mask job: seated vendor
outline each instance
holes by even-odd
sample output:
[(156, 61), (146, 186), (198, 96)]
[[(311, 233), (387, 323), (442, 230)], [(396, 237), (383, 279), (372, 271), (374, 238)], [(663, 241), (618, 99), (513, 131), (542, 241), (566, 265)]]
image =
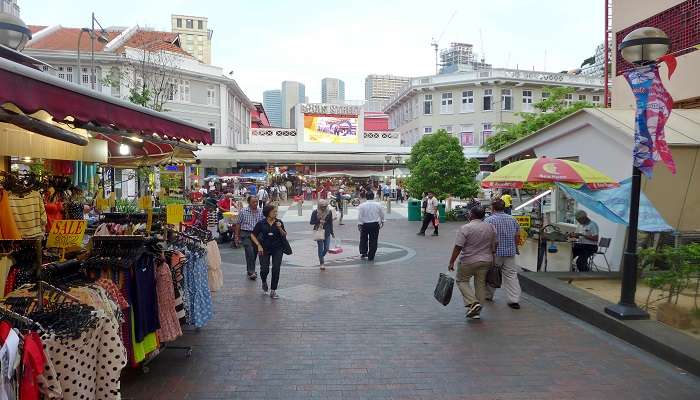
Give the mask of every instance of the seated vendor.
[(578, 224), (576, 231), (570, 235), (578, 240), (573, 245), (572, 252), (573, 256), (576, 260), (576, 264), (578, 272), (585, 272), (589, 271), (588, 260), (592, 256), (598, 251), (599, 228), (596, 222), (592, 221), (588, 216), (586, 212), (582, 210), (578, 210), (575, 214), (575, 218)]

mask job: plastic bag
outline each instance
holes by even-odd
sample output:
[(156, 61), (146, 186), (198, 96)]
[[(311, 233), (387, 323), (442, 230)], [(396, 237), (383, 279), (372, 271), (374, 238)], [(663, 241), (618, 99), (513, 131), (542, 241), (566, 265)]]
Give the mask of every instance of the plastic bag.
[(436, 300), (444, 306), (448, 305), (451, 299), (454, 285), (454, 280), (451, 276), (441, 272), (434, 292), (434, 296)]
[(332, 237), (330, 247), (328, 251), (331, 254), (338, 254), (343, 253), (343, 249), (342, 247), (341, 240)]

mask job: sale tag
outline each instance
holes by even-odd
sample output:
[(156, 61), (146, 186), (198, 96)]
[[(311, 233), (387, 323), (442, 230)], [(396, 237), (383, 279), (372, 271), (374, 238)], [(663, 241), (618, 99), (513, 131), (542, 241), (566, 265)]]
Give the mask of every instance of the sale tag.
[(176, 225), (184, 221), (184, 206), (181, 204), (170, 204), (166, 206), (166, 220), (167, 224)]
[(529, 216), (514, 216), (514, 217), (520, 226), (522, 228), (527, 229), (531, 227), (531, 217)]
[(49, 232), (47, 243), (47, 247), (65, 248), (76, 247), (81, 247), (87, 224), (87, 220), (56, 220), (53, 223)]

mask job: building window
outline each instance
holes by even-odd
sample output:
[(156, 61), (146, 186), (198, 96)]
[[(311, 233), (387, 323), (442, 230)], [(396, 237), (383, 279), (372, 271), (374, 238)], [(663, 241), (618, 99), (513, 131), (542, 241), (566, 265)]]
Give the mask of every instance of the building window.
[(441, 129), (445, 131), (447, 132), (445, 133), (452, 134), (453, 132), (453, 126), (451, 125), (443, 125), (439, 128)]
[(578, 100), (583, 102), (587, 101), (587, 96), (584, 94), (579, 94), (578, 96)]
[(452, 95), (451, 91), (446, 93), (442, 93), (441, 96), (441, 104), (440, 113), (443, 114), (452, 114), (453, 112), (453, 102)]
[(431, 115), (432, 113), (432, 96), (431, 94), (427, 94), (425, 95), (424, 96), (424, 115)]
[(48, 65), (42, 65), (41, 68), (42, 71), (45, 72), (49, 72), (50, 69)]
[(424, 127), (424, 134), (431, 134), (432, 132), (432, 127)]
[(220, 137), (217, 137), (216, 132), (216, 128), (214, 127), (210, 127), (210, 134), (212, 142), (216, 144), (221, 144)]
[(74, 81), (73, 72), (73, 67), (69, 66), (67, 67), (60, 66), (58, 69), (57, 77), (64, 80), (69, 82), (73, 82)]
[(193, 20), (191, 19), (187, 19), (186, 22), (186, 28), (191, 29), (193, 29)]
[(548, 98), (550, 94), (548, 93), (550, 92), (542, 92), (541, 95), (542, 100), (544, 100)]
[(81, 77), (81, 84), (87, 86), (91, 85), (90, 84), (90, 81), (89, 72), (88, 68), (82, 68)]
[(213, 106), (215, 106), (217, 102), (216, 101), (216, 91), (214, 87), (209, 87), (207, 90), (207, 104)]
[(486, 143), (487, 139), (493, 135), (492, 124), (493, 123), (488, 122), (484, 122), (482, 126), (482, 143)]
[(462, 125), (460, 131), (460, 138), (462, 146), (475, 146), (474, 139), (473, 125), (469, 124), (470, 125)]
[(512, 93), (511, 89), (502, 89), (501, 92), (501, 109), (505, 111), (512, 111), (513, 107), (512, 106)]
[(180, 102), (189, 103), (190, 101), (190, 84), (189, 80), (178, 80), (177, 90), (178, 96), (178, 101)]
[(463, 113), (468, 112), (474, 112), (474, 97), (472, 89), (467, 91), (463, 91), (462, 94), (461, 110), (459, 110)]
[(177, 18), (176, 20), (176, 24), (177, 28), (182, 28), (182, 20), (181, 18)]
[(573, 103), (573, 94), (566, 94), (565, 97), (565, 102), (564, 102), (566, 106), (571, 106)]
[(601, 96), (599, 95), (592, 95), (592, 103), (597, 106), (599, 106), (601, 102)]
[(491, 111), (492, 109), (492, 89), (486, 89), (484, 90), (483, 99), (483, 111)]
[(197, 23), (197, 27), (199, 30), (203, 30), (203, 22), (202, 20), (198, 20)]
[(532, 95), (533, 95), (531, 90), (523, 90), (522, 97), (522, 111), (525, 112), (532, 112), (534, 111), (533, 106), (533, 100)]
[(166, 97), (168, 101), (174, 101), (176, 100), (177, 92), (177, 84), (174, 82), (169, 82), (167, 85), (167, 90)]

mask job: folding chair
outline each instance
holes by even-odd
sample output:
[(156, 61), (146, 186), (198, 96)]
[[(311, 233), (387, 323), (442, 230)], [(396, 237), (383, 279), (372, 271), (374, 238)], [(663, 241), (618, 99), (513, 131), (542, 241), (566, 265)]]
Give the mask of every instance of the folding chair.
[(609, 262), (606, 255), (611, 243), (611, 238), (600, 237), (598, 246), (598, 250), (595, 254), (590, 257), (589, 262), (589, 268), (592, 270), (600, 271), (601, 267), (596, 264), (594, 260), (596, 255), (602, 255), (606, 264), (608, 273), (611, 271)]

